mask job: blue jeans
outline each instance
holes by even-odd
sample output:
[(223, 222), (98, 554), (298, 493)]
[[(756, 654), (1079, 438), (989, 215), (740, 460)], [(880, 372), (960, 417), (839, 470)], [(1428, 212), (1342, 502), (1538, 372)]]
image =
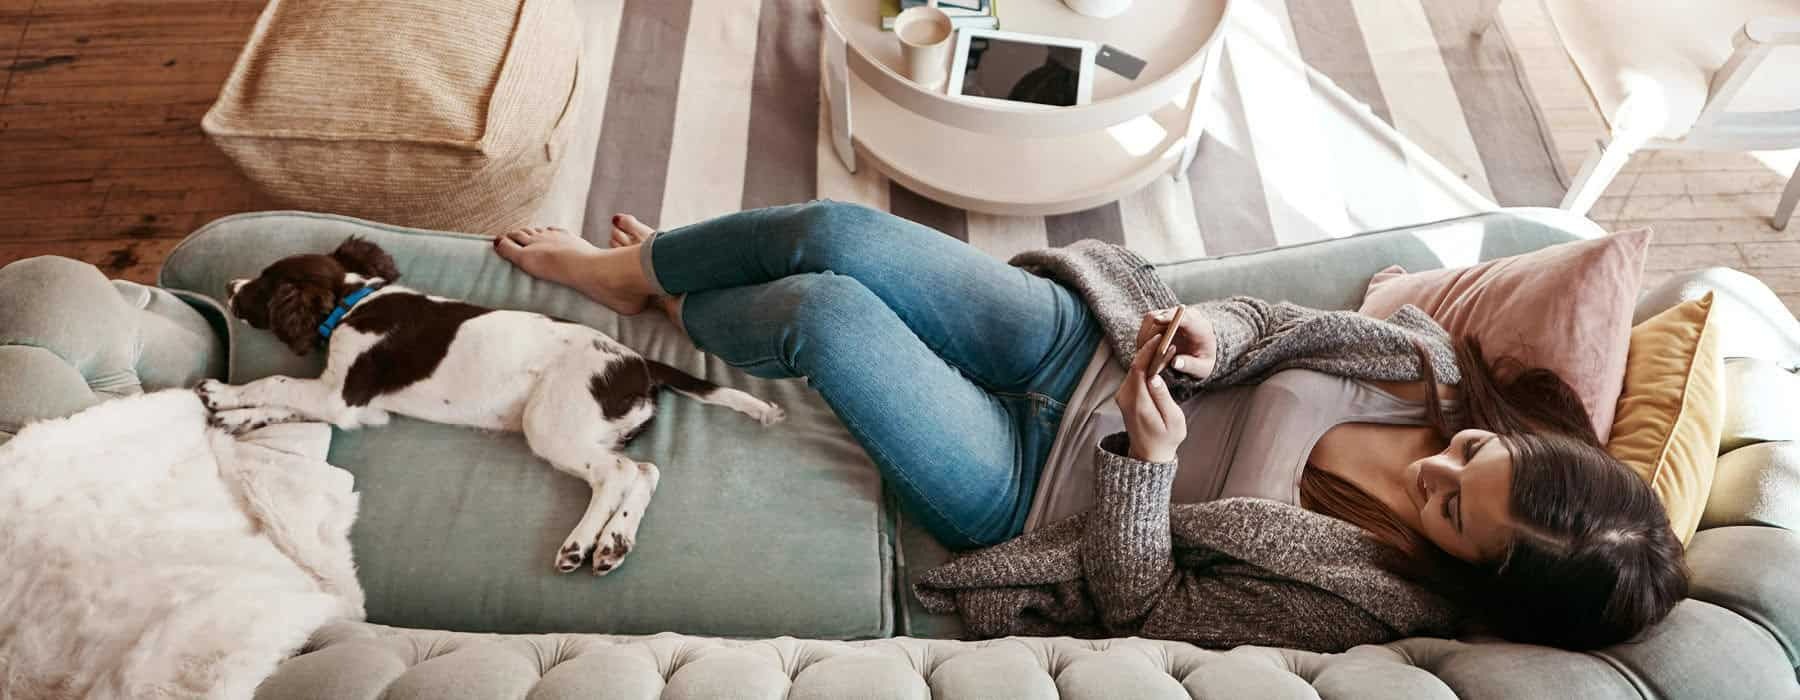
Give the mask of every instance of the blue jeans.
[(1042, 468), (1068, 401), (1103, 333), (1083, 301), (1069, 289), (1006, 264), (937, 231), (883, 212), (848, 204), (821, 201), (738, 213), (660, 233), (643, 247), (645, 270), (662, 293), (687, 294), (679, 316), (696, 346), (759, 378), (807, 378), (869, 454), (908, 512), (948, 547), (964, 548), (997, 543), (1021, 533)]

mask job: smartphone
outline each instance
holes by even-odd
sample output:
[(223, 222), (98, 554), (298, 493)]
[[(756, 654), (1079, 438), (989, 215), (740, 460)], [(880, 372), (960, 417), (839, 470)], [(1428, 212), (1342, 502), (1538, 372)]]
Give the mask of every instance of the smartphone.
[(1150, 376), (1157, 376), (1166, 368), (1166, 364), (1170, 359), (1169, 352), (1185, 311), (1185, 305), (1177, 306), (1168, 324), (1163, 330), (1161, 341), (1156, 349), (1156, 354), (1152, 362)]

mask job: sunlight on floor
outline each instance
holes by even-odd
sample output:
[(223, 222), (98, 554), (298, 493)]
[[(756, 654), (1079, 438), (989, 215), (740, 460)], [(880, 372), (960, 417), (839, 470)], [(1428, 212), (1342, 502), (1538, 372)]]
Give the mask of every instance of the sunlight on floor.
[[(1420, 144), (1419, 137), (1441, 142), (1434, 133), (1406, 134), (1382, 120), (1366, 105), (1301, 60), (1283, 27), (1287, 20), (1259, 2), (1243, 2), (1234, 6), (1228, 45), (1232, 71), (1240, 85), (1258, 85), (1255, 103), (1247, 99), (1244, 108), (1256, 159), (1266, 174), (1263, 183), (1271, 208), (1297, 214), (1326, 236), (1339, 237), (1365, 230), (1436, 220), (1496, 209), (1498, 205), (1459, 173), (1479, 169), (1476, 165), (1455, 166), (1442, 161), (1443, 143)], [(1289, 136), (1273, 143), (1255, 137), (1277, 127)], [(1304, 139), (1318, 148), (1292, 148), (1293, 139)], [(1281, 122), (1279, 127), (1262, 123), (1270, 119)]]
[(1800, 163), (1800, 148), (1776, 151), (1756, 151), (1750, 152), (1751, 156), (1774, 172), (1783, 176), (1790, 176), (1796, 172), (1796, 168)]

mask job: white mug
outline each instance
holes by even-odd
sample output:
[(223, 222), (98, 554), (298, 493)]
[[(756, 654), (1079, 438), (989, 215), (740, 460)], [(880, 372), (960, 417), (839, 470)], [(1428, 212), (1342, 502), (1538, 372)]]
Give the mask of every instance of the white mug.
[(1096, 18), (1110, 18), (1121, 14), (1132, 4), (1132, 0), (1063, 0), (1064, 4), (1077, 13)]
[(925, 88), (934, 90), (942, 87), (946, 80), (954, 27), (949, 16), (933, 4), (929, 6), (913, 7), (902, 12), (895, 18), (894, 31), (900, 42), (909, 78)]

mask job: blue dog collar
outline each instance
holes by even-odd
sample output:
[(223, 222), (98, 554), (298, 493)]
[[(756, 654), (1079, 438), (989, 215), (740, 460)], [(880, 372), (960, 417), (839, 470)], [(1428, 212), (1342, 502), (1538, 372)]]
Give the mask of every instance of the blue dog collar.
[(328, 341), (330, 337), (343, 318), (353, 306), (377, 290), (381, 286), (377, 284), (363, 287), (347, 295), (328, 316), (318, 328), (318, 332), (322, 339)]

